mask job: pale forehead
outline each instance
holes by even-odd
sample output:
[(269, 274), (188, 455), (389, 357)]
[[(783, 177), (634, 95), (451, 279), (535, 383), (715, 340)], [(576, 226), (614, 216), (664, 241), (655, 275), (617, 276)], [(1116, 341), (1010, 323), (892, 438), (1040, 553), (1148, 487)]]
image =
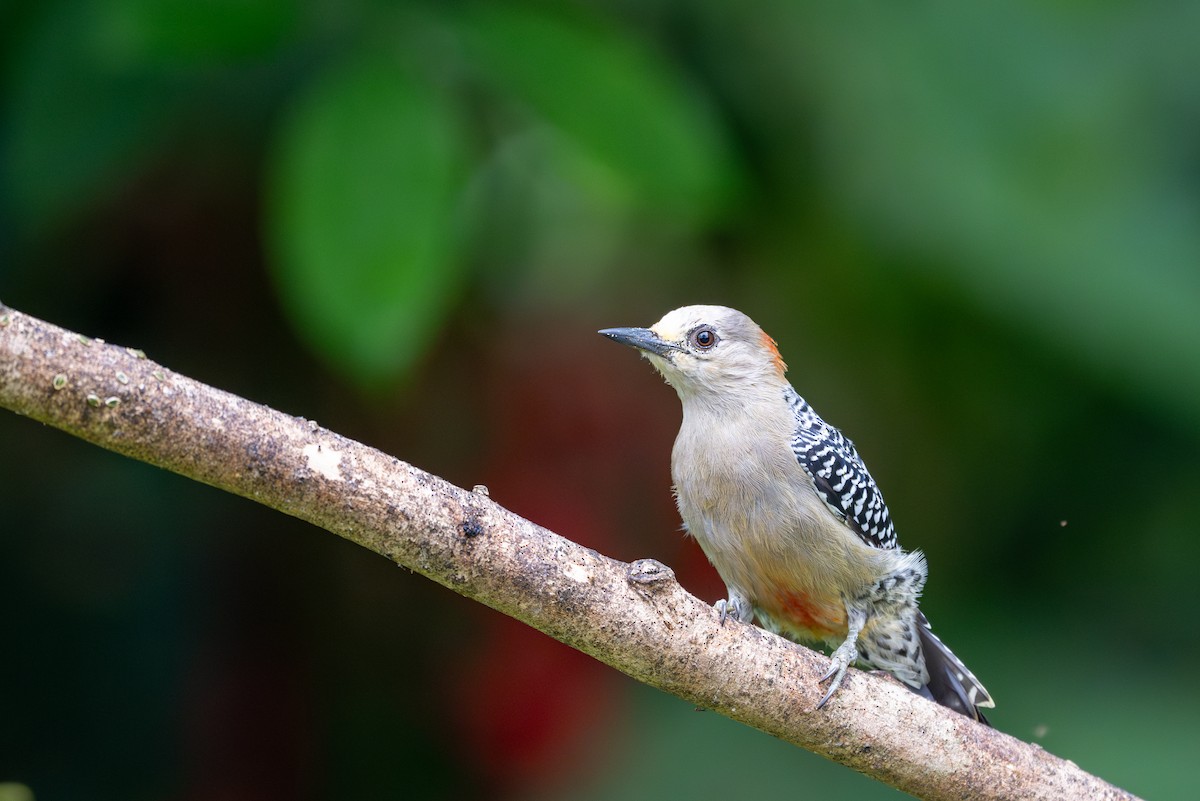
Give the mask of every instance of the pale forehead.
[(718, 329), (729, 327), (754, 326), (753, 322), (743, 314), (728, 307), (712, 305), (694, 305), (672, 310), (650, 328), (665, 339), (676, 339), (702, 324), (708, 324)]

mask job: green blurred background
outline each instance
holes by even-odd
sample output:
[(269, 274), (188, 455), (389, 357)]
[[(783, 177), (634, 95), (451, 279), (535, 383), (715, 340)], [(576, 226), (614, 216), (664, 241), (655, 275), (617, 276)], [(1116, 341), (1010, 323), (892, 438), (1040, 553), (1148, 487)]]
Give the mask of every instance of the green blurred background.
[[(1200, 459), (1200, 5), (1186, 2), (826, 3), (633, 0), (545, 3), (348, 0), (12, 0), (0, 6), (0, 299), (24, 312), (146, 352), (173, 369), (360, 439), (466, 487), (483, 482), (506, 507), (618, 559), (660, 558), (704, 599), (720, 598), (721, 582), (679, 530), (667, 474), (679, 403), (645, 363), (594, 334), (599, 327), (649, 324), (674, 306), (707, 301), (742, 308), (779, 340), (796, 388), (855, 440), (885, 491), (904, 546), (925, 550), (932, 570), (923, 608), (998, 699), (993, 722), (1147, 798), (1194, 799), (1200, 739), (1200, 585), (1195, 576)], [(0, 776), (50, 799), (696, 798), (888, 798), (896, 791), (637, 683), (355, 546), (254, 504), (101, 451), (12, 414), (0, 414)]]

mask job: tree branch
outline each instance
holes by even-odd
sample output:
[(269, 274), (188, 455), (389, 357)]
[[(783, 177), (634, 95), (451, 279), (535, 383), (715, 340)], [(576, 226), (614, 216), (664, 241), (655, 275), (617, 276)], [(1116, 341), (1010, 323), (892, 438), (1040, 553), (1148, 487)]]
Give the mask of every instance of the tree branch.
[(136, 351), (80, 336), (0, 305), (0, 405), (100, 446), (248, 498), (321, 527), (517, 619), (648, 684), (827, 757), (919, 797), (933, 799), (1135, 799), (1131, 795), (1042, 750), (920, 698), (890, 679), (852, 671), (830, 705), (816, 712), (826, 658), (755, 627), (728, 621), (722, 626), (710, 606), (680, 588), (670, 569), (650, 559), (624, 564), (565, 539), (502, 508), (479, 492), (465, 491), (394, 458), (318, 426), (173, 373)]

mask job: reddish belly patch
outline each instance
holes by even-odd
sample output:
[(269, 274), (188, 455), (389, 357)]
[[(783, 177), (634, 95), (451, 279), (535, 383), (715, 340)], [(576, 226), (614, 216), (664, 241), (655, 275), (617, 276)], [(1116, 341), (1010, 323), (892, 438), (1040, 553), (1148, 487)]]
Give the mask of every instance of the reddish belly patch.
[(795, 629), (798, 633), (818, 639), (822, 639), (844, 633), (846, 629), (845, 613), (837, 607), (815, 602), (808, 594), (796, 591), (784, 591), (776, 594), (774, 599), (776, 608), (771, 611), (773, 617), (786, 628)]

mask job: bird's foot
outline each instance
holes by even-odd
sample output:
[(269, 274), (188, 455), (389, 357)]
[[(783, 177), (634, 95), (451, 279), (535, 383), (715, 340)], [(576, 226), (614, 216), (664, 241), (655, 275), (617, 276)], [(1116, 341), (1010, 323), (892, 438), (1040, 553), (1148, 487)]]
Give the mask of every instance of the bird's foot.
[(722, 627), (729, 616), (743, 623), (749, 623), (754, 618), (753, 606), (748, 599), (736, 594), (731, 593), (730, 598), (717, 601), (714, 605), (714, 609), (718, 613)]
[(723, 626), (728, 615), (729, 609), (729, 605), (726, 599), (721, 599), (714, 604), (714, 608), (719, 615), (720, 624)]
[(831, 656), (831, 664), (829, 670), (818, 682), (822, 684), (830, 681), (830, 687), (815, 708), (822, 709), (841, 685), (848, 667), (858, 659), (857, 649), (853, 641), (848, 640), (836, 649)]

